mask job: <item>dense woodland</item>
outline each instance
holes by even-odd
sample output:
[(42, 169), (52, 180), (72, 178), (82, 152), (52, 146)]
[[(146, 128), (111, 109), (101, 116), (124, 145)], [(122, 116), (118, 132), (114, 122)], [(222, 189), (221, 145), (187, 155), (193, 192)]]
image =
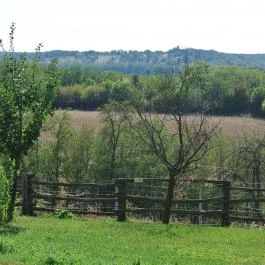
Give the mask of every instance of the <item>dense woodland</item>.
[[(102, 71), (95, 69), (87, 69), (78, 64), (74, 64), (70, 67), (60, 69), (60, 78), (61, 82), (55, 104), (57, 108), (63, 108), (86, 110), (94, 110), (104, 105), (110, 100), (114, 100), (119, 102), (136, 100), (144, 95), (147, 108), (150, 101), (154, 102), (156, 111), (162, 113), (165, 106), (162, 83), (163, 76), (168, 74), (173, 71), (178, 71), (177, 67), (171, 66), (164, 69), (164, 73), (153, 75), (144, 75), (126, 74), (110, 71)], [(234, 115), (249, 114), (256, 117), (261, 117), (265, 115), (264, 109), (265, 89), (265, 74), (264, 70), (232, 66), (212, 67), (204, 62), (198, 61), (192, 64), (193, 71), (196, 71), (196, 79), (193, 84), (191, 96), (188, 98), (189, 104), (188, 111), (192, 113), (197, 111), (200, 104), (197, 99), (199, 99), (208, 105), (207, 113), (217, 115)]]
[[(188, 54), (190, 62), (196, 61), (198, 60), (207, 62), (210, 66), (221, 66), (225, 65), (265, 69), (265, 54), (237, 54), (223, 53), (212, 50), (206, 50), (187, 48), (189, 49), (182, 49), (178, 47), (164, 52), (162, 51), (152, 51), (148, 50), (142, 51), (131, 50), (127, 51), (123, 50), (115, 50), (107, 52), (100, 52), (92, 50), (83, 52), (75, 51), (65, 51), (57, 50), (40, 53), (40, 58), (42, 62), (47, 63), (52, 59), (57, 58), (60, 66), (67, 67), (71, 66), (74, 63), (78, 63), (84, 67), (93, 68), (95, 67), (101, 70), (115, 71), (127, 74), (150, 74), (161, 73), (165, 67), (173, 63), (179, 63)], [(30, 59), (34, 58), (34, 53), (26, 53), (26, 56)], [(4, 54), (0, 52), (0, 58)]]
[[(105, 104), (110, 100), (122, 101), (129, 100), (137, 100), (137, 96), (144, 90), (147, 101), (151, 99), (156, 102), (156, 112), (163, 112), (163, 97), (160, 85), (161, 76), (172, 71), (178, 72), (177, 68), (187, 60), (193, 65), (197, 72), (197, 79), (194, 83), (194, 94), (196, 98), (196, 89), (203, 90), (203, 99), (209, 106), (209, 113), (217, 115), (234, 115), (249, 114), (256, 117), (262, 117), (264, 113), (262, 105), (265, 96), (265, 75), (264, 71), (265, 63), (265, 55), (261, 54), (250, 55), (242, 54), (230, 54), (201, 50), (175, 48), (166, 52), (158, 51), (154, 52), (148, 51), (141, 52), (137, 51), (120, 51), (103, 52), (89, 51), (85, 52), (67, 51), (40, 52), (39, 59), (44, 66), (52, 59), (57, 58), (59, 67), (59, 79), (60, 83), (55, 104), (56, 108), (62, 108), (86, 110), (95, 110)], [(190, 98), (190, 112), (196, 111), (196, 104), (194, 98)], [(26, 53), (25, 58), (34, 59), (34, 54)], [(0, 58), (4, 56), (0, 51)]]

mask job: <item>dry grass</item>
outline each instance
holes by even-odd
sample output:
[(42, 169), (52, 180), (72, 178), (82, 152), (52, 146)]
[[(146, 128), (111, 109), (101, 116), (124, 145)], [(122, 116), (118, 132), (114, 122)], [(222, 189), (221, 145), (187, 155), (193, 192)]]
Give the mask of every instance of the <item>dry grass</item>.
[[(57, 110), (56, 113), (57, 115), (66, 111), (70, 116), (71, 117), (72, 125), (74, 129), (81, 129), (83, 125), (84, 126), (87, 126), (95, 129), (100, 128), (101, 122), (101, 115), (99, 111), (88, 111), (70, 110)], [(52, 141), (55, 139), (54, 138), (49, 132), (45, 131), (41, 133), (40, 140), (43, 141)]]
[[(218, 129), (220, 129), (220, 133), (224, 136), (233, 138), (242, 137), (244, 134), (261, 133), (265, 132), (265, 120), (252, 118), (248, 116), (235, 116), (231, 117), (217, 116), (212, 116), (209, 118), (209, 122), (214, 125), (219, 123)], [(67, 110), (71, 118), (72, 122), (74, 128), (79, 129), (83, 126), (88, 126), (95, 129), (100, 128), (101, 124), (101, 116), (99, 111), (89, 111)], [(170, 121), (169, 125), (169, 129), (173, 129), (173, 125)], [(61, 110), (56, 112), (62, 112)], [(192, 117), (188, 118), (192, 120)]]
[[(255, 119), (248, 116), (235, 116), (231, 117), (217, 116), (210, 116), (209, 119), (209, 124), (215, 127), (218, 123), (218, 130), (222, 136), (227, 137), (233, 140), (238, 139), (246, 135), (257, 134), (261, 135), (265, 135), (265, 120), (261, 119)], [(83, 126), (88, 126), (95, 129), (98, 129), (102, 126), (101, 115), (99, 111), (87, 111), (71, 110), (67, 110), (71, 118), (73, 127), (76, 129), (80, 129)], [(54, 138), (48, 133), (46, 132), (41, 134), (41, 139), (45, 141), (50, 141)], [(171, 131), (175, 130), (175, 125), (169, 120), (168, 127)], [(195, 116), (189, 116), (188, 121), (193, 119)], [(56, 112), (58, 113), (62, 112), (61, 110)]]
[[(93, 128), (97, 128), (100, 126), (101, 120), (101, 116), (99, 111), (89, 111), (69, 110), (66, 112), (68, 112), (71, 118), (73, 127), (77, 129), (79, 129), (83, 126), (88, 126)], [(64, 112), (60, 110), (61, 111), (57, 111), (57, 113)]]
[(262, 134), (265, 130), (265, 120), (261, 119), (252, 118), (248, 116), (242, 116), (222, 117), (219, 116), (215, 117), (211, 117), (211, 120), (215, 123), (219, 121), (220, 122), (219, 127), (221, 131), (221, 134), (228, 137), (241, 137), (247, 134), (251, 134), (258, 133)]

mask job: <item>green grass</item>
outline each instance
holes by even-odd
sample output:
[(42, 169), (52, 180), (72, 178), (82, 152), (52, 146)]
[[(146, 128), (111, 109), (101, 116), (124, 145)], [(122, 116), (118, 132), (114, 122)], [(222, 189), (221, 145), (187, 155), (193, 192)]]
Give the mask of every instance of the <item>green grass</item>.
[(84, 265), (117, 264), (142, 265), (146, 264), (197, 265), (224, 265), (231, 264), (238, 265), (265, 264), (265, 230), (254, 228), (239, 228), (203, 227), (187, 225), (171, 225), (167, 226), (158, 224), (129, 222), (121, 223), (111, 220), (79, 220), (71, 219), (63, 220), (53, 217), (32, 218), (20, 217), (10, 226), (0, 227), (0, 264), (33, 264), (48, 265), (65, 264)]

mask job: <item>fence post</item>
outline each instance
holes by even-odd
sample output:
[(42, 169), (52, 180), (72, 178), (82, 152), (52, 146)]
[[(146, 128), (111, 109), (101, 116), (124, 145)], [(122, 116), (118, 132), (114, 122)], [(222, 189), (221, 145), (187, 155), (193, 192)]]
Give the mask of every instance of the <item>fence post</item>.
[[(203, 203), (201, 202), (199, 202), (198, 207), (199, 212), (198, 219), (198, 224), (201, 225), (203, 224), (203, 216), (200, 214), (203, 210)], [(199, 185), (199, 200), (202, 200), (203, 194), (202, 185)]]
[(22, 214), (31, 216), (34, 214), (33, 211), (33, 200), (32, 196), (33, 190), (32, 183), (32, 179), (34, 175), (30, 173), (26, 173), (22, 174), (22, 197), (23, 195), (22, 203)]
[(231, 185), (231, 181), (223, 181), (222, 192), (223, 190), (223, 207), (222, 222), (222, 226), (229, 226), (230, 224), (229, 218), (230, 202), (230, 197)]
[(125, 221), (126, 219), (126, 179), (115, 179), (115, 181), (116, 187), (115, 187), (117, 198), (117, 221)]

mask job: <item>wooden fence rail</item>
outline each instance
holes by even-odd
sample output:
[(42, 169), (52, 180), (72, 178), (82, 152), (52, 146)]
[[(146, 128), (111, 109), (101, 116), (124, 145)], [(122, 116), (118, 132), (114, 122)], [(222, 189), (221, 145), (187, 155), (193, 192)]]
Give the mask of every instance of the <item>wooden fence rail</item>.
[[(54, 202), (64, 201), (68, 207), (67, 210), (77, 214), (84, 214), (107, 215), (117, 216), (117, 221), (125, 221), (128, 213), (142, 214), (147, 213), (152, 213), (162, 216), (165, 196), (153, 196), (133, 195), (129, 193), (129, 186), (135, 184), (140, 185), (146, 181), (160, 181), (165, 184), (169, 179), (159, 178), (138, 179), (122, 178), (117, 179), (112, 183), (84, 183), (76, 184), (36, 181), (33, 174), (22, 174), (22, 215), (32, 215), (36, 212), (41, 211), (54, 212), (56, 209)], [(202, 198), (174, 198), (172, 202), (172, 208), (171, 213), (175, 215), (194, 216), (220, 218), (222, 226), (228, 226), (232, 220), (245, 220), (261, 222), (265, 222), (265, 218), (246, 216), (235, 216), (231, 211), (233, 205), (250, 202), (265, 202), (265, 197), (253, 198), (237, 198), (235, 199), (231, 197), (231, 191), (235, 190), (252, 192), (257, 189), (242, 187), (232, 187), (231, 181), (214, 180), (210, 179), (202, 180), (194, 180), (182, 179), (182, 181), (188, 185), (192, 183), (203, 183), (209, 185), (216, 185), (216, 188), (220, 190), (220, 194)], [(44, 187), (63, 187), (69, 189), (78, 189), (78, 194), (55, 194), (48, 192), (43, 192), (36, 190), (36, 187)], [(87, 188), (91, 190), (96, 189), (105, 189), (109, 192), (103, 196), (99, 193), (97, 197), (85, 197)], [(220, 209), (211, 209), (203, 210), (201, 206), (214, 203), (220, 204)], [(174, 208), (173, 205), (181, 206), (182, 205), (198, 206), (198, 209), (188, 209)], [(68, 206), (82, 204), (91, 205), (86, 209), (80, 209)], [(37, 206), (40, 201), (50, 202), (52, 206), (49, 207), (41, 205)], [(93, 204), (96, 208), (99, 204), (103, 210), (94, 210)], [(136, 208), (134, 204), (138, 205)], [(260, 190), (265, 191), (265, 189)]]

